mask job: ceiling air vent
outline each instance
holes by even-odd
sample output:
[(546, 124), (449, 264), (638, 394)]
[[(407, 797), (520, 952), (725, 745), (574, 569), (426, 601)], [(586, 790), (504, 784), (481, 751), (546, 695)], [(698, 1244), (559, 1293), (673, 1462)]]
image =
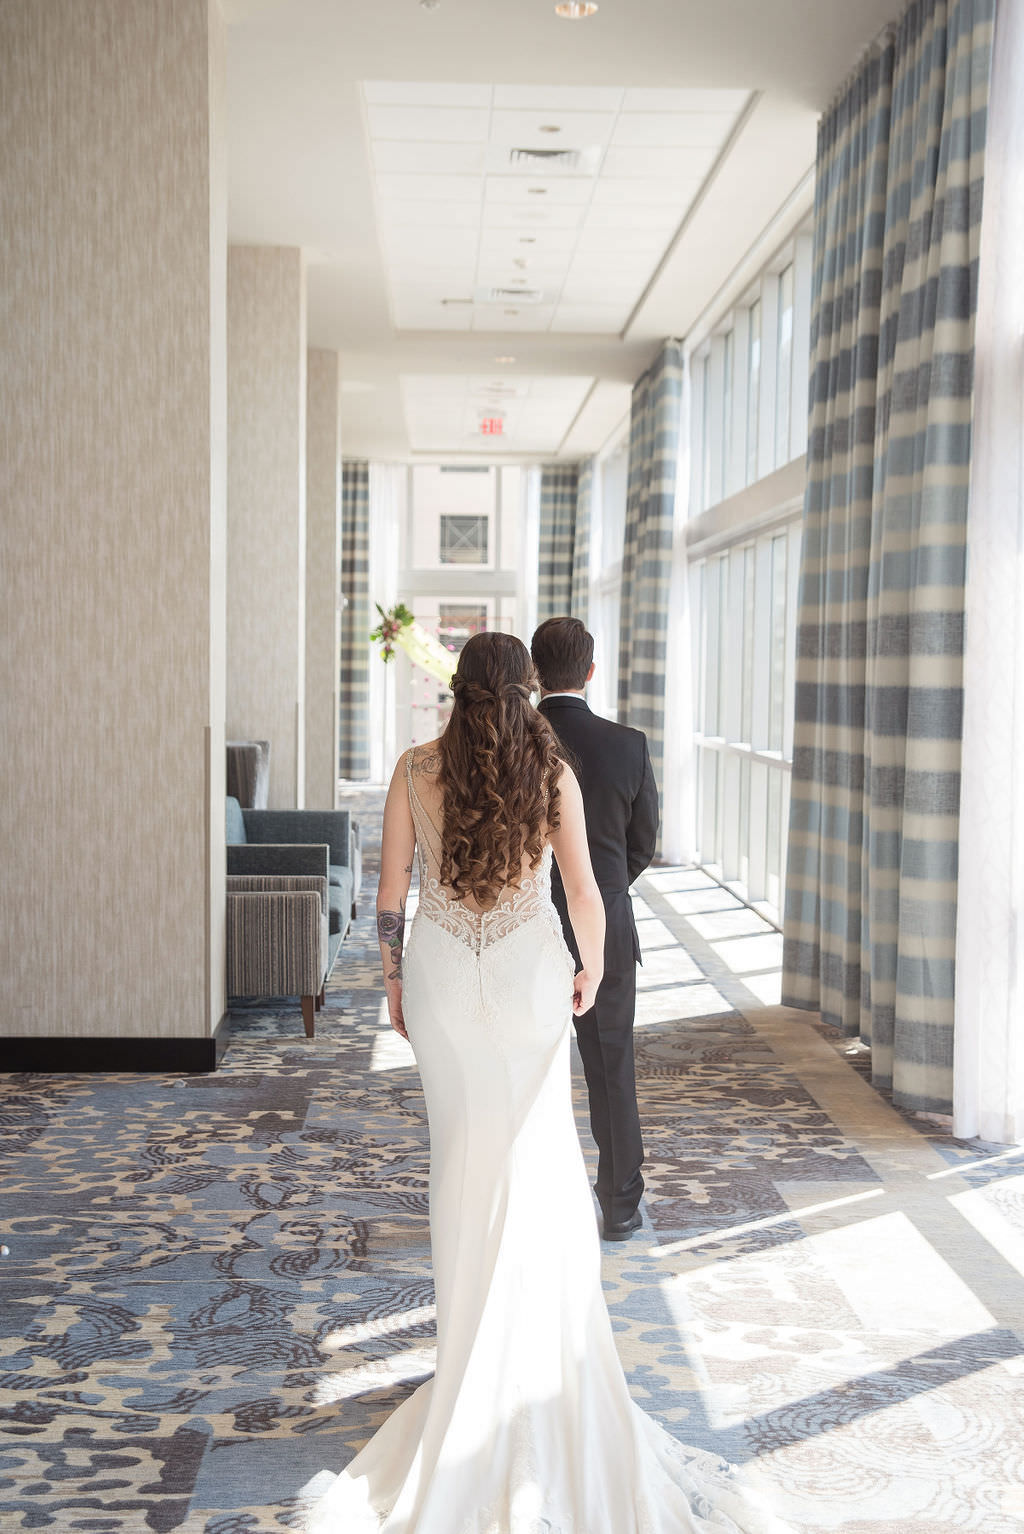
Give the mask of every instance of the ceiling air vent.
[(513, 165), (546, 169), (578, 169), (583, 161), (581, 151), (574, 149), (511, 148), (509, 152), (509, 163)]
[(542, 303), (544, 295), (541, 290), (515, 286), (498, 286), (496, 287), (481, 287), (475, 290), (474, 301), (478, 304), (499, 304), (536, 305)]

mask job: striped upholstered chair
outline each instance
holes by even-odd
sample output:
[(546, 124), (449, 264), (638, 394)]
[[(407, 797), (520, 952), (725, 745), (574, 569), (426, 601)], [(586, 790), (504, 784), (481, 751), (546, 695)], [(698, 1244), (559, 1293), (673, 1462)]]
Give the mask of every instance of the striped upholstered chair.
[(227, 987), (229, 996), (300, 996), (305, 1035), (314, 1036), (314, 1014), (323, 1004), (325, 985), (337, 947), (330, 943), (327, 875), (229, 875), (227, 879)]

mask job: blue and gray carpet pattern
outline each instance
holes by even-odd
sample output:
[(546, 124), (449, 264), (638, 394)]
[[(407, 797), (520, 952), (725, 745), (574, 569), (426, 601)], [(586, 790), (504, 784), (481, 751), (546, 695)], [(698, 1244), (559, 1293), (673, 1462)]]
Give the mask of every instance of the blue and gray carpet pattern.
[[(313, 1040), (305, 1040), (296, 1004), (256, 1003), (234, 1013), (231, 1045), (217, 1074), (184, 1078), (132, 1076), (0, 1076), (0, 1409), (0, 1529), (106, 1534), (261, 1534), (295, 1526), (304, 1486), (323, 1469), (338, 1469), (431, 1366), (433, 1318), (427, 1223), (427, 1132), (414, 1061), (383, 1019), (371, 915), (376, 795), (362, 799), (369, 863), (360, 916), (343, 948)], [(646, 1227), (630, 1244), (605, 1249), (605, 1285), (633, 1395), (682, 1439), (720, 1451), (771, 1492), (799, 1534), (1021, 1534), (1024, 1524), (1024, 1186), (1021, 1156), (951, 1141), (944, 1125), (910, 1120), (882, 1100), (842, 1051), (852, 1047), (771, 1000), (778, 978), (777, 936), (751, 912), (694, 870), (656, 870), (643, 881), (637, 906), (645, 949), (637, 1030), (639, 1093), (648, 1149)], [(577, 1108), (587, 1152), (585, 1098), (578, 1078)]]

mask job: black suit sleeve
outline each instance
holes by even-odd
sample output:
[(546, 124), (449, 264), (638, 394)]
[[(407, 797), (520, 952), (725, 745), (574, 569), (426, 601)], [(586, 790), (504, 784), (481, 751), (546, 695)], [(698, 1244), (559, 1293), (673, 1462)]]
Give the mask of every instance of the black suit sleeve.
[(643, 737), (643, 774), (640, 787), (633, 801), (630, 820), (626, 831), (628, 876), (631, 884), (650, 864), (656, 850), (659, 821), (659, 796), (651, 765), (646, 737)]

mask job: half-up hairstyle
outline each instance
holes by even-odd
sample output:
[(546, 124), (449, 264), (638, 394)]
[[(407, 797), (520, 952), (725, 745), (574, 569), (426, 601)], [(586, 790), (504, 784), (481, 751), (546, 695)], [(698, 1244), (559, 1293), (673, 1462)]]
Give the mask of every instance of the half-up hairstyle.
[(452, 683), (454, 707), (439, 744), (443, 818), (443, 841), (440, 878), (460, 898), (471, 896), (484, 907), (494, 903), (504, 885), (519, 886), (524, 854), (535, 871), (543, 855), (545, 827), (558, 828), (559, 777), (563, 760), (550, 725), (529, 700), (537, 681), (529, 652), (517, 637), (499, 632), (483, 632), (471, 637), (461, 652)]

